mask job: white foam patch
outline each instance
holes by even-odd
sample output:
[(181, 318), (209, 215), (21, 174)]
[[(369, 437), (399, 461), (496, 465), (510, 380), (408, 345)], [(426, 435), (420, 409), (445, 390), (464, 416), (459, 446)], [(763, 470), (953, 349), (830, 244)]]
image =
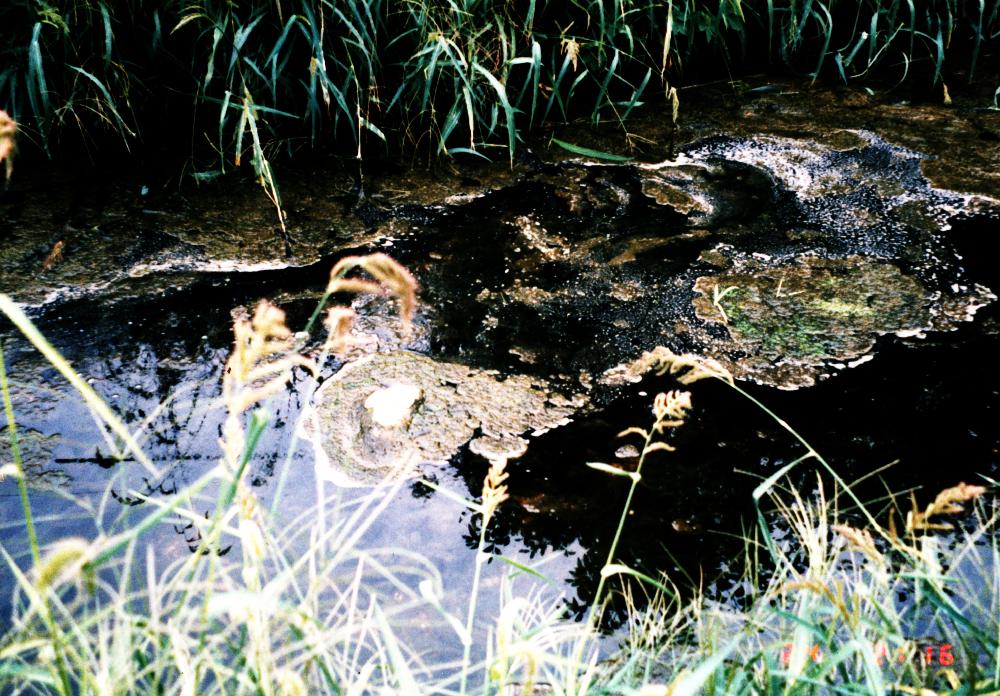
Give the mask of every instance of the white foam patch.
[(216, 259), (205, 261), (201, 260), (187, 259), (179, 260), (176, 259), (157, 263), (139, 264), (131, 268), (127, 275), (133, 278), (143, 277), (154, 273), (167, 272), (224, 273), (244, 272), (248, 273), (275, 270), (281, 270), (308, 264), (308, 260), (303, 259), (301, 263), (293, 263), (271, 260), (253, 263), (237, 259)]
[(477, 199), (482, 198), (486, 195), (487, 191), (478, 191), (480, 192), (454, 194), (449, 196), (444, 199), (444, 202), (449, 205), (459, 205), (467, 203)]

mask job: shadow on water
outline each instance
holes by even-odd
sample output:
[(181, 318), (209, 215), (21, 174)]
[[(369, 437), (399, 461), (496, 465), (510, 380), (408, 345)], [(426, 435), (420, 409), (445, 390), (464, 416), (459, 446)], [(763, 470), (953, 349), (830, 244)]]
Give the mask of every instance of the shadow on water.
[[(868, 225), (853, 240), (831, 236), (824, 214), (846, 208), (885, 210), (873, 191), (829, 190), (803, 204), (772, 172), (712, 153), (734, 147), (726, 142), (702, 144), (712, 167), (651, 176), (633, 167), (538, 164), (525, 180), (446, 205), (387, 205), (377, 199), (362, 201), (353, 213), (379, 233), (357, 251), (387, 250), (412, 270), (423, 286), (418, 349), (440, 358), (510, 374), (525, 373), (551, 379), (566, 390), (588, 394), (591, 404), (568, 425), (532, 437), (528, 453), (510, 464), (510, 500), (498, 511), (487, 539), (509, 556), (534, 558), (555, 552), (565, 559), (551, 568), (570, 589), (569, 610), (579, 616), (591, 599), (627, 486), (585, 466), (595, 461), (634, 467), (637, 453), (616, 435), (630, 425), (649, 425), (654, 394), (674, 385), (654, 376), (626, 386), (601, 385), (601, 373), (661, 343), (685, 351), (725, 345), (727, 327), (703, 320), (694, 307), (696, 278), (717, 271), (718, 248), (738, 261), (755, 255), (777, 265), (794, 255), (853, 259), (857, 253), (896, 261), (918, 277), (925, 272), (905, 254), (930, 249), (943, 258), (944, 282), (1000, 288), (998, 274), (982, 252), (991, 223), (981, 218), (956, 219), (947, 238), (889, 214), (892, 225)], [(771, 372), (751, 373), (750, 391), (788, 421), (850, 481), (893, 463), (856, 492), (867, 501), (920, 485), (926, 496), (978, 473), (995, 474), (1000, 446), (1000, 384), (992, 364), (1000, 350), (1000, 315), (994, 303), (948, 333), (924, 326), (924, 339), (872, 334), (877, 357), (848, 370), (827, 362), (806, 365), (811, 388), (776, 390)], [(221, 429), (220, 372), (230, 348), (232, 309), (268, 296), (284, 306), (292, 329), (303, 327), (325, 282), (328, 269), (345, 250), (297, 268), (250, 272), (198, 272), (155, 299), (122, 292), (111, 305), (96, 297), (65, 301), (35, 312), (42, 330), (130, 425), (147, 420), (147, 451), (167, 472), (163, 480), (141, 482), (150, 494), (167, 498), (214, 463)], [(692, 388), (696, 410), (672, 440), (678, 451), (651, 458), (629, 517), (619, 560), (653, 575), (664, 570), (678, 583), (706, 587), (738, 605), (748, 592), (733, 562), (743, 554), (751, 491), (757, 483), (803, 452), (769, 417), (721, 383), (699, 383)], [(0, 331), (12, 375), (14, 399), (40, 517), (57, 521), (71, 496), (94, 501), (120, 468), (90, 416), (57, 375), (3, 324)], [(478, 519), (415, 482), (361, 543), (414, 546), (442, 559), (444, 579), (455, 588), (465, 587), (476, 542)], [(289, 445), (294, 425), (315, 384), (300, 374), (287, 391), (271, 401), (272, 425), (251, 466), (250, 480), (267, 500)], [(479, 494), (487, 462), (463, 447), (446, 467), (429, 468), (423, 473), (474, 499)], [(852, 158), (839, 152), (828, 157), (848, 170), (901, 168), (892, 181), (914, 188), (913, 166), (862, 147)], [(312, 491), (311, 452), (301, 444), (294, 452), (289, 490)], [(192, 540), (168, 530), (156, 538), (166, 556), (186, 553)], [(54, 526), (63, 534), (89, 535), (94, 526), (70, 515)], [(19, 533), (15, 505), (4, 505), (5, 537)], [(795, 474), (807, 491), (816, 480), (804, 468)], [(323, 367), (322, 382), (341, 366), (336, 361)], [(694, 179), (710, 205), (690, 193)], [(623, 619), (620, 603), (609, 623)], [(412, 540), (415, 527), (430, 532)], [(119, 507), (131, 503), (115, 491)], [(452, 603), (465, 606), (460, 589)]]
[[(957, 336), (931, 336), (923, 343), (888, 339), (878, 359), (806, 390), (790, 392), (751, 386), (750, 392), (791, 423), (849, 483), (885, 466), (884, 472), (853, 489), (863, 501), (881, 501), (873, 509), (882, 509), (886, 492), (901, 493), (900, 507), (908, 510), (907, 489), (918, 489), (918, 500), (929, 501), (937, 491), (964, 481), (975, 482), (981, 472), (995, 478), (1000, 457), (1000, 434), (996, 428), (1000, 394), (991, 363), (1000, 345), (996, 311), (990, 311), (983, 328), (969, 327)], [(677, 452), (657, 455), (646, 467), (619, 556), (624, 563), (650, 573), (666, 570), (675, 580), (717, 589), (725, 599), (738, 602), (749, 589), (730, 574), (745, 545), (736, 537), (752, 523), (750, 492), (761, 480), (804, 453), (766, 414), (719, 382), (694, 386), (695, 414), (673, 439)], [(664, 380), (651, 379), (638, 386), (651, 397), (629, 397), (612, 402), (603, 412), (541, 437), (511, 471), (512, 502), (498, 514), (490, 536), (502, 545), (516, 540), (533, 554), (577, 540), (586, 550), (571, 579), (582, 602), (573, 602), (579, 616), (597, 584), (616, 517), (623, 504), (628, 484), (610, 480), (582, 465), (587, 461), (630, 462), (615, 458), (616, 434), (631, 424), (651, 422), (650, 399), (655, 391), (674, 386)], [(793, 475), (803, 492), (815, 489), (816, 468), (801, 466)], [(469, 489), (473, 492), (485, 469), (482, 464), (466, 470)], [(472, 528), (466, 538), (470, 545), (475, 537)]]

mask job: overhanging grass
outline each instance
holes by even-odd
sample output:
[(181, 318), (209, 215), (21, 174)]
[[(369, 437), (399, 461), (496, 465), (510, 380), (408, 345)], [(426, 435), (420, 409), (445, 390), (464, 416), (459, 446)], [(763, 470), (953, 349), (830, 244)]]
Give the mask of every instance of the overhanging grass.
[[(466, 621), (442, 607), (444, 583), (433, 561), (410, 549), (364, 549), (359, 539), (398, 493), (398, 486), (380, 487), (344, 506), (317, 481), (316, 504), (292, 519), (282, 519), (278, 502), (266, 513), (245, 479), (245, 467), (268, 420), (263, 404), (296, 367), (310, 364), (296, 352), (280, 311), (262, 302), (252, 320), (237, 319), (235, 348), (224, 375), (225, 421), (218, 464), (165, 503), (129, 487), (124, 466), (112, 484), (148, 504), (122, 526), (90, 539), (51, 539), (27, 524), (31, 554), (20, 553), (24, 540), (3, 538), (0, 555), (15, 579), (12, 628), (0, 639), (0, 691), (7, 693), (179, 694), (440, 693), (535, 693), (536, 686), (558, 694), (857, 694), (942, 692), (991, 693), (1000, 688), (1000, 606), (998, 513), (981, 502), (982, 489), (963, 485), (944, 491), (926, 508), (913, 504), (902, 528), (880, 524), (884, 511), (861, 503), (832, 467), (789, 425), (756, 401), (791, 437), (804, 454), (760, 483), (753, 492), (759, 524), (745, 535), (747, 568), (754, 599), (745, 612), (718, 602), (708, 593), (683, 594), (667, 576), (650, 577), (619, 562), (616, 545), (628, 531), (629, 502), (624, 505), (584, 624), (561, 619), (560, 605), (523, 586), (538, 570), (516, 564), (501, 584), (500, 614), (488, 625), (475, 625), (478, 576), (486, 558), (485, 531), (494, 510), (506, 501), (506, 460), (493, 460), (478, 503), (451, 491), (449, 497), (483, 519)], [(652, 424), (623, 432), (643, 442), (639, 465), (631, 473), (598, 462), (591, 465), (636, 490), (651, 452), (671, 450), (672, 431), (683, 426), (692, 396), (680, 388), (655, 397)], [(599, 661), (598, 625), (611, 591), (649, 592), (649, 605), (629, 612), (629, 630), (618, 655)], [(398, 630), (408, 617), (439, 616), (442, 640), (451, 635), (462, 661), (436, 664)], [(197, 529), (198, 551), (164, 565), (151, 552), (139, 553), (146, 536), (170, 521)], [(723, 368), (702, 358), (661, 353), (659, 370), (684, 386), (703, 378), (718, 378), (737, 388)], [(344, 259), (331, 282), (346, 282), (344, 268), (365, 269), (407, 304), (407, 276), (382, 255)], [(92, 403), (86, 384), (2, 294), (0, 308)], [(974, 499), (978, 503), (976, 523), (942, 538), (937, 527)], [(823, 475), (810, 495), (792, 486), (789, 474), (811, 464)], [(25, 522), (31, 522), (30, 489), (16, 458), (5, 470), (23, 493)], [(4, 371), (0, 372), (8, 418), (14, 422)], [(97, 417), (107, 421), (114, 415), (92, 402)], [(352, 287), (363, 291), (375, 286), (354, 280)], [(485, 658), (471, 660), (473, 644)], [(15, 427), (7, 428), (16, 453)]]

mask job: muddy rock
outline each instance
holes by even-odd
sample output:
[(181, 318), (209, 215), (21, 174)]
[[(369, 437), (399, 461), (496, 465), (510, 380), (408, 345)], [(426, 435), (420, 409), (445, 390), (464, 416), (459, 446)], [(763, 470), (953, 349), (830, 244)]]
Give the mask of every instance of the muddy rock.
[(317, 391), (304, 429), (307, 437), (313, 442), (321, 475), (337, 484), (348, 486), (373, 485), (414, 475), (422, 464), (446, 462), (468, 442), (472, 452), (487, 458), (515, 458), (525, 453), (529, 441), (523, 437), (567, 424), (573, 415), (588, 402), (586, 396), (566, 397), (555, 392), (543, 381), (515, 374), (503, 380), (490, 373), (455, 363), (441, 362), (408, 351), (373, 354), (346, 365)]

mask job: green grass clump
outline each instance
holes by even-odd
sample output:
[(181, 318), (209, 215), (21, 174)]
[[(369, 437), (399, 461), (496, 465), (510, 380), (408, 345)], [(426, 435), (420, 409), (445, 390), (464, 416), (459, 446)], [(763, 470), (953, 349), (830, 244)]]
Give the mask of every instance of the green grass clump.
[(374, 149), (393, 155), (416, 151), (433, 158), (460, 154), (513, 160), (527, 132), (544, 121), (576, 119), (624, 124), (636, 108), (651, 101), (668, 103), (676, 125), (679, 103), (677, 86), (702, 75), (734, 77), (742, 66), (851, 81), (890, 76), (902, 84), (915, 64), (932, 66), (930, 84), (941, 89), (948, 104), (946, 59), (958, 52), (971, 83), (981, 54), (997, 34), (1000, 0), (930, 0), (916, 4), (897, 0), (722, 0), (718, 2), (626, 0), (524, 0), (512, 3), (489, 0), (283, 0), (184, 0), (131, 2), (11, 0), (0, 7), (0, 107), (18, 123), (24, 140), (55, 156), (81, 143), (94, 159), (112, 144), (162, 157), (186, 144), (196, 180), (209, 180), (249, 159), (255, 176), (274, 206), (286, 248), (291, 241), (272, 163), (276, 155), (327, 144), (362, 159)]

